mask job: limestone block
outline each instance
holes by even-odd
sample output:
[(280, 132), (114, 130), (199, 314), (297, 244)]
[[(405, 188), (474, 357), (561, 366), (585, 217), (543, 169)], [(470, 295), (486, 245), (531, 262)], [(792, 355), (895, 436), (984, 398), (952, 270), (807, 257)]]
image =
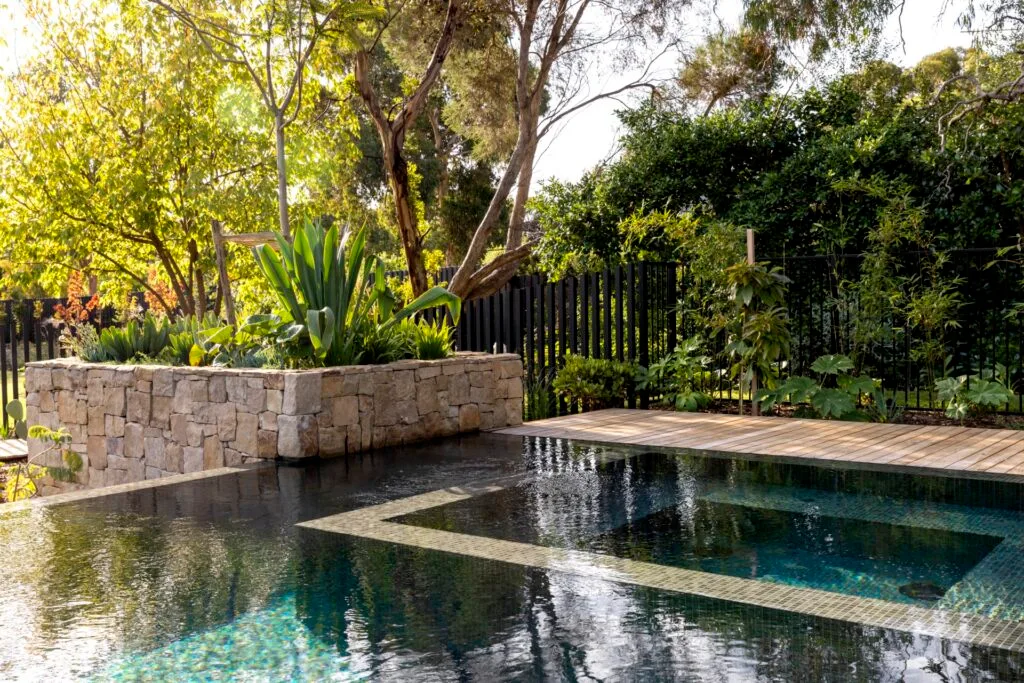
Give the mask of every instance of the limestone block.
[(223, 403), (227, 401), (226, 378), (222, 376), (212, 376), (209, 381), (209, 401), (215, 403)]
[(103, 389), (103, 399), (104, 411), (106, 414), (118, 416), (125, 416), (126, 412), (126, 402), (125, 389), (122, 387), (112, 387), (108, 386)]
[(494, 400), (494, 391), (492, 388), (476, 387), (471, 387), (469, 399), (470, 403), (474, 403), (479, 405), (492, 403)]
[(146, 480), (154, 479), (158, 479), (163, 476), (163, 472), (158, 468), (147, 465), (145, 472)]
[(190, 473), (203, 471), (204, 459), (204, 449), (200, 447), (183, 447), (183, 473)]
[(468, 375), (462, 374), (460, 375), (454, 375), (449, 378), (448, 395), (448, 401), (451, 406), (460, 406), (470, 401), (470, 387)]
[[(257, 436), (257, 456), (262, 459), (273, 459), (277, 457), (278, 439), (278, 433), (274, 431), (263, 430), (259, 430)], [(245, 454), (242, 455), (245, 457), (252, 457)]]
[(110, 469), (108, 466), (108, 469), (104, 471), (104, 486), (111, 486), (128, 483), (128, 474), (126, 470), (122, 470)]
[(188, 445), (188, 427), (190, 422), (188, 416), (183, 414), (174, 414), (170, 416), (170, 424), (171, 438), (176, 442), (182, 445)]
[(279, 414), (282, 412), (283, 400), (283, 390), (269, 389), (266, 392), (266, 410), (275, 413)]
[(105, 432), (105, 413), (102, 405), (98, 406), (92, 406), (87, 408), (87, 433), (90, 435), (103, 435)]
[(416, 369), (416, 379), (420, 381), (440, 376), (442, 372), (440, 365), (430, 365)]
[(144, 447), (146, 463), (149, 466), (165, 469), (165, 440), (161, 437), (146, 437), (144, 440)]
[(125, 432), (126, 419), (121, 417), (112, 415), (105, 415), (103, 423), (104, 425), (104, 435), (108, 437), (123, 437)]
[(154, 371), (152, 379), (152, 392), (155, 397), (173, 397), (175, 389), (174, 374), (172, 370), (168, 369), (158, 369)]
[(392, 381), (398, 395), (405, 397), (411, 397), (415, 391), (415, 370), (394, 371)]
[(515, 399), (508, 399), (505, 401), (506, 419), (506, 424), (509, 426), (513, 426), (522, 424), (522, 412), (523, 404), (521, 398)]
[(122, 456), (124, 455), (124, 437), (106, 437), (105, 441), (106, 453), (111, 454)]
[(319, 437), (319, 449), (321, 455), (335, 455), (345, 453), (345, 447), (347, 431), (347, 427), (330, 427), (318, 429)]
[(89, 460), (90, 468), (103, 470), (107, 467), (107, 439), (102, 436), (89, 436), (87, 443), (86, 454)]
[(87, 381), (87, 399), (89, 407), (102, 407), (104, 404), (104, 395), (105, 383), (100, 377), (89, 377)]
[(480, 411), (478, 406), (470, 402), (459, 407), (459, 431), (473, 431), (479, 429), (481, 425)]
[(500, 377), (501, 379), (523, 377), (523, 365), (521, 360), (503, 360), (498, 362), (498, 366)]
[(440, 407), (439, 396), (434, 378), (419, 380), (416, 387), (416, 391), (417, 411), (420, 416), (439, 411)]
[(258, 448), (257, 442), (258, 438), (259, 422), (259, 416), (247, 413), (237, 413), (237, 426), (235, 432), (235, 439), (231, 442), (230, 447), (247, 455), (256, 455)]
[(144, 430), (142, 425), (134, 423), (126, 423), (125, 427), (124, 448), (126, 458), (142, 458), (144, 454)]
[[(88, 421), (88, 405), (86, 400), (79, 400), (75, 398), (73, 393), (69, 391), (59, 393), (58, 404), (58, 417), (60, 422), (67, 426), (74, 425), (85, 425)], [(123, 408), (123, 398), (122, 400), (122, 410)]]
[(283, 398), (282, 413), (289, 415), (297, 415), (312, 414), (321, 411), (321, 392), (322, 386), (321, 375), (316, 372), (302, 372), (285, 375)]
[(143, 391), (128, 391), (127, 418), (129, 422), (137, 422), (143, 424), (148, 424), (150, 420), (151, 398), (151, 394)]
[(52, 389), (52, 381), (51, 370), (48, 368), (33, 368), (26, 368), (25, 381), (25, 391), (28, 393), (35, 392), (48, 391)]
[(343, 383), (343, 379), (341, 375), (337, 374), (331, 374), (322, 376), (322, 388), (321, 392), (322, 398), (333, 398), (342, 395)]
[(354, 425), (358, 423), (359, 413), (359, 402), (357, 396), (352, 395), (348, 396), (341, 396), (333, 399), (331, 407), (332, 420), (332, 424), (337, 427)]
[(203, 458), (204, 470), (216, 469), (224, 466), (224, 458), (223, 445), (219, 438), (212, 436), (205, 439), (203, 450)]
[(164, 451), (164, 461), (163, 468), (166, 472), (179, 473), (183, 473), (183, 447), (175, 443), (166, 443)]
[(167, 429), (170, 427), (170, 417), (173, 397), (158, 396), (154, 395), (151, 400), (150, 423), (151, 426)]
[[(281, 457), (290, 458), (302, 458), (316, 455), (319, 447), (318, 426), (315, 417), (311, 415), (287, 415), (278, 416), (278, 453)], [(286, 379), (285, 398), (286, 410), (288, 402), (288, 383)]]
[(235, 467), (240, 466), (243, 462), (243, 454), (240, 452), (230, 448), (224, 448), (224, 464), (228, 467)]
[(277, 431), (277, 420), (278, 414), (275, 412), (269, 411), (265, 411), (259, 414), (259, 428), (263, 430)]

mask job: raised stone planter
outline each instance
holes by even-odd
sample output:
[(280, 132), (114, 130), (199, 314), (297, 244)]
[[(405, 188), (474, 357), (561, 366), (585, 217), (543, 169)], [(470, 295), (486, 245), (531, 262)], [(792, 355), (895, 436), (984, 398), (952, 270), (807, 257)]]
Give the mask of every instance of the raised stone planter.
[[(299, 371), (264, 369), (193, 368), (144, 365), (98, 365), (69, 358), (28, 363), (25, 376), (29, 424), (66, 428), (72, 436), (72, 448), (86, 460), (77, 484), (51, 483), (56, 488), (104, 486), (278, 458), (292, 459), (343, 454), (522, 423), (522, 361), (514, 354), (461, 353), (440, 361), (402, 361), (387, 365), (341, 367)], [(29, 440), (29, 457), (40, 454), (43, 444)]]

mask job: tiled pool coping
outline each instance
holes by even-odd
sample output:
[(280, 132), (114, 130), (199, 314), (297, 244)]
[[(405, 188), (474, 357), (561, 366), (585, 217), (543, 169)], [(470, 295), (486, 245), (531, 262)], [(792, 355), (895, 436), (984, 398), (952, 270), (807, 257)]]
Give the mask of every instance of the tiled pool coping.
[(973, 644), (1024, 652), (1024, 622), (1001, 620), (978, 615), (924, 608), (882, 600), (672, 567), (583, 551), (542, 546), (412, 526), (389, 521), (393, 518), (495, 491), (520, 483), (525, 475), (513, 476), (469, 486), (444, 489), (300, 523), (301, 527), (599, 579), (689, 594), (870, 626), (923, 634)]
[(9, 514), (31, 509), (41, 508), (143, 490), (217, 477), (263, 467), (274, 467), (269, 463), (254, 463), (256, 464), (220, 468), (192, 473), (182, 474), (92, 489), (83, 489), (7, 503), (0, 505), (0, 517)]

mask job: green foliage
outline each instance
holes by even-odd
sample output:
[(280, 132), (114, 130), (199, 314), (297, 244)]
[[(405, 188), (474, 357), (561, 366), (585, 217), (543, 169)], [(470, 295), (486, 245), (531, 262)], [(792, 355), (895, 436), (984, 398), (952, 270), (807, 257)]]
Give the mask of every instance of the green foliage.
[(570, 353), (566, 355), (564, 365), (558, 372), (552, 384), (554, 392), (570, 403), (579, 405), (583, 410), (591, 410), (622, 405), (634, 385), (636, 370), (633, 364), (606, 359), (588, 358)]
[(707, 375), (707, 367), (711, 361), (710, 357), (702, 353), (703, 340), (698, 337), (693, 337), (678, 345), (673, 353), (652, 364), (647, 368), (639, 368), (637, 375), (637, 389), (662, 396), (662, 402), (680, 411), (697, 411), (710, 405), (710, 397), (699, 389)]
[(779, 404), (787, 402), (798, 407), (797, 416), (826, 419), (857, 420), (880, 422), (898, 422), (901, 412), (891, 399), (886, 399), (879, 382), (867, 376), (850, 374), (854, 367), (853, 361), (845, 355), (823, 355), (815, 360), (810, 369), (818, 375), (817, 380), (803, 376), (792, 376), (774, 388), (760, 390), (754, 398), (768, 412)]
[(730, 376), (739, 382), (741, 392), (740, 407), (742, 412), (742, 392), (752, 386), (756, 377), (768, 390), (777, 386), (778, 364), (789, 354), (790, 340), (787, 312), (785, 306), (786, 287), (789, 281), (778, 269), (769, 269), (763, 264), (750, 264), (742, 262), (729, 267), (726, 271), (731, 311), (718, 321), (718, 330), (726, 334), (725, 353), (730, 363)]
[(341, 235), (336, 224), (325, 230), (321, 223), (308, 222), (296, 230), (292, 244), (278, 234), (277, 243), (280, 254), (268, 245), (257, 247), (254, 254), (266, 279), (281, 305), (283, 319), (288, 325), (278, 339), (300, 349), (308, 349), (319, 365), (340, 365), (358, 363), (364, 350), (360, 343), (382, 344), (389, 330), (421, 310), (445, 305), (455, 321), (459, 319), (461, 300), (441, 287), (434, 287), (396, 311), (396, 299), (387, 286), (383, 264), (378, 258), (365, 252), (366, 231), (351, 232), (347, 230)]
[(27, 415), (24, 401), (20, 399), (14, 399), (7, 403), (6, 409), (7, 415), (13, 422), (13, 437), (20, 439), (26, 439), (28, 434), (28, 430), (26, 421)]
[(78, 355), (84, 360), (94, 362), (112, 361), (123, 363), (139, 358), (155, 359), (161, 355), (170, 342), (171, 327), (167, 319), (159, 318), (147, 312), (141, 321), (130, 320), (124, 327), (107, 327), (95, 338), (95, 329), (90, 325), (80, 325), (77, 346)]
[[(937, 106), (931, 103), (937, 84), (957, 74), (975, 73), (989, 86), (1000, 76), (977, 65), (994, 62), (1017, 70), (1020, 57), (1013, 53), (983, 58), (974, 50), (960, 56), (946, 52), (931, 56), (910, 70), (879, 62), (798, 95), (776, 95), (702, 117), (653, 105), (621, 114), (625, 130), (620, 157), (575, 183), (548, 183), (532, 203), (544, 233), (538, 249), (542, 267), (555, 274), (571, 263), (594, 259), (614, 263), (627, 242), (617, 227), (638, 213), (702, 211), (728, 223), (757, 229), (758, 253), (774, 257), (820, 253), (864, 253), (878, 240), (879, 213), (896, 198), (916, 227), (899, 238), (910, 249), (1004, 246), (1016, 239), (1017, 216), (1024, 200), (1024, 157), (1020, 153), (1020, 130), (1024, 122), (1024, 106), (1000, 107), (997, 114), (968, 116), (969, 135), (948, 135), (943, 148), (937, 118), (967, 93), (957, 84), (946, 90)], [(885, 195), (852, 190), (849, 184), (872, 184), (889, 189)]]
[(390, 326), (369, 326), (360, 340), (361, 351), (360, 356), (360, 362), (367, 364), (385, 364), (414, 356), (416, 328), (412, 321), (406, 320), (396, 325)]
[[(55, 430), (39, 425), (34, 425), (26, 431), (28, 437), (41, 440), (47, 445), (42, 451), (23, 463), (16, 463), (0, 466), (3, 484), (2, 492), (4, 501), (9, 502), (30, 498), (38, 494), (38, 483), (41, 478), (49, 477), (58, 481), (73, 482), (85, 464), (81, 455), (69, 448), (72, 441), (71, 434), (64, 428)], [(32, 461), (44, 460), (51, 453), (58, 453), (61, 464), (48, 466), (39, 465)]]
[(421, 320), (415, 327), (414, 336), (415, 358), (422, 360), (433, 360), (446, 358), (452, 354), (453, 345), (452, 338), (452, 330), (443, 319), (435, 325)]
[(542, 373), (525, 378), (523, 421), (530, 421), (546, 419), (556, 414), (556, 399), (550, 374)]
[(939, 400), (945, 403), (945, 415), (962, 423), (967, 419), (1001, 408), (1014, 399), (1014, 395), (999, 378), (983, 378), (977, 375), (970, 376), (963, 375), (956, 377), (946, 377), (936, 381), (935, 386)]
[[(277, 341), (281, 342), (286, 341), (280, 332), (282, 325), (280, 318), (275, 315), (255, 315), (249, 317), (237, 330), (231, 326), (219, 324), (180, 334), (191, 335), (193, 342), (188, 352), (188, 365), (197, 366), (259, 367), (265, 364), (263, 352), (267, 342), (277, 336)], [(178, 353), (184, 345), (184, 341), (180, 341)]]

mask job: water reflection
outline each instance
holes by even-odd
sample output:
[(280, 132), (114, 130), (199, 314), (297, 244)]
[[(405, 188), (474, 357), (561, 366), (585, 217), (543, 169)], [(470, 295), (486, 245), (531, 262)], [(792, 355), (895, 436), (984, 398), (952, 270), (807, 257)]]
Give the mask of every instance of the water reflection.
[[(273, 468), (77, 504), (0, 516), (0, 548), (4, 550), (6, 580), (1, 583), (0, 678), (7, 680), (63, 680), (79, 678), (184, 678), (187, 672), (262, 679), (323, 680), (327, 671), (340, 679), (370, 677), (400, 680), (588, 679), (674, 680), (1014, 680), (1022, 677), (1020, 656), (907, 634), (807, 618), (760, 609), (296, 528), (295, 522), (434, 489), (531, 469), (547, 480), (553, 473), (597, 467), (600, 453), (553, 442), (483, 436), (314, 466)], [(536, 523), (543, 533), (596, 524), (623, 492), (588, 484), (577, 491), (573, 510), (554, 510)], [(672, 496), (686, 485), (676, 479)]]

